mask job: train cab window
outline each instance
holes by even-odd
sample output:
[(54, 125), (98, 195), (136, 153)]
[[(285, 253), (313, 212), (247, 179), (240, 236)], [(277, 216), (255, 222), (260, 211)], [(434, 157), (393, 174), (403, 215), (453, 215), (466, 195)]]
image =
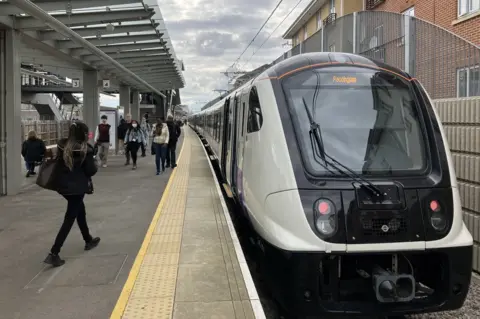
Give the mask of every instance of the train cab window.
[(263, 122), (263, 117), (256, 87), (252, 87), (249, 97), (248, 113), (247, 124), (247, 133), (251, 133), (259, 131), (262, 126)]
[[(425, 174), (428, 164), (427, 138), (419, 104), (409, 83), (401, 77), (386, 71), (348, 66), (338, 66), (306, 70), (295, 74), (285, 79), (282, 84), (297, 139), (306, 168), (312, 175), (328, 175), (332, 173), (322, 165), (322, 158), (318, 154), (320, 147), (327, 154), (357, 173), (368, 175), (397, 175), (405, 176)], [(310, 123), (310, 116), (318, 125), (321, 142), (315, 142), (310, 135), (311, 126), (304, 123)]]

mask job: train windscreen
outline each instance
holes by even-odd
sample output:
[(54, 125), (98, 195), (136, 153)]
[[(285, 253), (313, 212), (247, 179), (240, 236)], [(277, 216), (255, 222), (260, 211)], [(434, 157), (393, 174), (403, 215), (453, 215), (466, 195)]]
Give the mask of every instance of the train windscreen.
[(312, 137), (312, 122), (317, 126), (324, 152), (357, 173), (364, 175), (415, 175), (424, 173), (427, 165), (426, 141), (419, 109), (410, 85), (407, 80), (396, 74), (380, 70), (350, 66), (335, 66), (305, 70), (295, 73), (282, 81), (283, 88), (302, 156), (307, 169), (312, 175), (329, 175), (330, 173), (322, 164), (322, 158), (318, 156), (318, 144)]

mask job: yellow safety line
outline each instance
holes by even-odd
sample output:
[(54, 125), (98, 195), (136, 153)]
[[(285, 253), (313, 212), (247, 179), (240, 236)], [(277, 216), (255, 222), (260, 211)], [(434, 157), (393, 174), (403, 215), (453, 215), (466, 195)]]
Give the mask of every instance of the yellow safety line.
[[(112, 312), (110, 319), (121, 319), (129, 300), (131, 293), (133, 289), (146, 253), (161, 213), (163, 207), (178, 168), (176, 168), (172, 173), (169, 179), (153, 218), (148, 229), (141, 247), (138, 252), (122, 291)], [(186, 133), (184, 130), (184, 138), (177, 162), (179, 163), (186, 141)]]

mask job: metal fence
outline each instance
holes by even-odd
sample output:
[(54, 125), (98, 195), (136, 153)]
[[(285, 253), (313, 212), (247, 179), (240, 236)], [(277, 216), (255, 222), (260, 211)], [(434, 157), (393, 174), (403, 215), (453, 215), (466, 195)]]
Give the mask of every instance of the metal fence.
[(420, 80), (433, 99), (480, 96), (480, 47), (473, 44), (442, 28), (417, 18), (400, 14), (387, 12), (363, 11), (341, 17), (326, 25), (306, 40), (278, 58), (274, 63), (279, 63), (290, 56), (309, 52), (330, 51), (354, 53), (375, 59), (404, 70)]
[(44, 141), (46, 145), (54, 145), (57, 143), (58, 139), (63, 138), (68, 136), (68, 130), (71, 123), (70, 121), (22, 121), (22, 142), (27, 139), (29, 131), (35, 131), (38, 137)]
[(464, 98), (444, 99), (435, 101), (435, 106), (443, 124), (452, 154), (452, 158), (455, 166), (455, 170), (458, 181), (458, 185), (464, 212), (464, 221), (472, 235), (474, 240), (474, 250), (473, 267), (476, 272), (480, 272), (480, 97), (474, 97), (472, 98)]

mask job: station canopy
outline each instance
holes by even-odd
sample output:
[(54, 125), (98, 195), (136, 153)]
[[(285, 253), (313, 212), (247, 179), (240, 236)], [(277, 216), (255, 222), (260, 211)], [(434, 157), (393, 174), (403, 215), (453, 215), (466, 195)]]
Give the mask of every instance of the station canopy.
[[(103, 79), (111, 79), (114, 83), (127, 85), (142, 92), (160, 92), (166, 90), (184, 88), (185, 82), (182, 72), (184, 69), (183, 62), (177, 58), (160, 10), (157, 0), (37, 0), (33, 1), (23, 0), (0, 0), (0, 22), (13, 21), (12, 26), (22, 33), (22, 41), (28, 45), (49, 53), (56, 59), (67, 61), (81, 69), (97, 69)], [(48, 70), (48, 66), (42, 65), (41, 67)], [(56, 21), (51, 21), (52, 16)]]

